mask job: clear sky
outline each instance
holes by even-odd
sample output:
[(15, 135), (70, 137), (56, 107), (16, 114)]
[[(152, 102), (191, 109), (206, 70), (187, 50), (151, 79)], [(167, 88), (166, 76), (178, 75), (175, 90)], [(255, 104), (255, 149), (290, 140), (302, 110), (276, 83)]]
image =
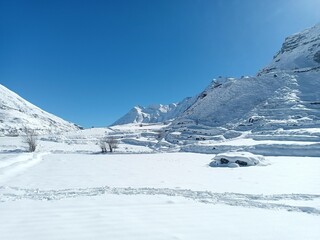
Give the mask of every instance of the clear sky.
[(115, 0), (111, 1), (83, 0), (37, 0), (0, 0), (0, 83), (14, 91), (29, 101), (49, 112), (86, 127), (97, 126), (105, 126), (115, 121), (135, 105), (145, 105), (176, 102), (200, 92), (217, 76), (230, 76), (253, 75), (271, 61), (272, 57), (280, 48), (285, 37), (320, 22), (320, 0)]

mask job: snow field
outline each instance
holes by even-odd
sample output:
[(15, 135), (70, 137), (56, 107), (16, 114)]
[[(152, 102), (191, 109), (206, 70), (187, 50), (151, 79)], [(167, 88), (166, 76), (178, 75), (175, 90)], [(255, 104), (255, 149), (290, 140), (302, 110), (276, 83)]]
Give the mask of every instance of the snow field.
[[(22, 177), (13, 177), (0, 182), (2, 186), (42, 189), (58, 189), (103, 187), (101, 186), (144, 188), (142, 187), (159, 188), (177, 188), (217, 192), (221, 193), (226, 192), (261, 194), (289, 194), (293, 193), (304, 194), (319, 194), (320, 184), (320, 178), (319, 174), (320, 164), (319, 158), (303, 157), (265, 157), (271, 165), (237, 169), (219, 168), (210, 168), (209, 164), (213, 155), (205, 154), (183, 153), (160, 153), (158, 154), (84, 154), (52, 154), (44, 155), (42, 161), (23, 172)], [(7, 153), (0, 157), (8, 157)]]
[[(317, 239), (320, 233), (318, 227), (320, 210), (320, 195), (317, 195), (320, 181), (318, 174), (320, 163), (317, 158), (293, 158), (277, 157), (269, 158), (273, 165), (262, 167), (230, 169), (215, 169), (207, 166), (212, 155), (185, 153), (166, 154), (91, 155), (87, 154), (51, 154), (43, 156), (43, 160), (36, 165), (14, 175), (1, 182), (0, 195), (0, 234), (5, 240), (46, 239), (170, 239), (254, 239), (300, 239), (304, 237), (308, 239)], [(1, 155), (1, 160), (8, 161), (8, 154)]]
[[(3, 143), (12, 148), (9, 152), (4, 151), (3, 144), (0, 157), (0, 235), (4, 240), (99, 239), (172, 239), (275, 239), (318, 239), (319, 233), (318, 226), (320, 214), (320, 178), (319, 174), (320, 164), (319, 158), (311, 157), (265, 157), (271, 165), (232, 169), (208, 167), (214, 155), (193, 153), (99, 154), (93, 139), (97, 138), (102, 131), (95, 129), (88, 132), (96, 132), (97, 136), (86, 134), (79, 136), (71, 134), (65, 139), (40, 141), (39, 149), (45, 150), (53, 149), (59, 146), (61, 153), (49, 152), (45, 153), (37, 152), (35, 154), (21, 153), (24, 147), (18, 138), (2, 138)], [(132, 149), (137, 152), (141, 145), (131, 145)], [(85, 151), (78, 153), (81, 145)], [(65, 141), (71, 140), (75, 142), (69, 144)]]
[(30, 201), (10, 202), (0, 205), (1, 214), (0, 221), (0, 231), (2, 238), (7, 240), (44, 239), (48, 240), (73, 239), (156, 239), (184, 239), (188, 240), (201, 239), (223, 239), (227, 240), (240, 239), (273, 239), (277, 240), (290, 239), (318, 239), (320, 232), (318, 227), (319, 217), (314, 215), (283, 211), (272, 211), (261, 209), (256, 209), (197, 203), (176, 197), (158, 196), (132, 196), (108, 195), (96, 197), (72, 199), (57, 201)]

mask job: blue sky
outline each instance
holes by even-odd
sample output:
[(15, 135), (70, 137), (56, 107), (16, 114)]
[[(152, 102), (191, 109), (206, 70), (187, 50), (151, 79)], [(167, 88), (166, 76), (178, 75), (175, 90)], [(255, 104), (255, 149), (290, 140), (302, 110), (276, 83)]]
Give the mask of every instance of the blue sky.
[(320, 22), (320, 0), (314, 0), (183, 0), (140, 0), (89, 1), (74, 0), (30, 1), (0, 0), (0, 83), (14, 91), (29, 101), (49, 112), (86, 127), (97, 126), (105, 126), (115, 121), (135, 105), (144, 105), (176, 102), (188, 96), (192, 96), (203, 90), (213, 78), (220, 76), (230, 76), (253, 75), (271, 61), (272, 57), (279, 49), (285, 37)]

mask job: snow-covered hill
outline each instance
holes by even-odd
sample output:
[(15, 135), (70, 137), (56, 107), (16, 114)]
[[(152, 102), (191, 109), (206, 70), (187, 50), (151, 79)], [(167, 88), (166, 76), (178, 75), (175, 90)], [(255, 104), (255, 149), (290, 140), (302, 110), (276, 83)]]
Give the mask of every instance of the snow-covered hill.
[(143, 122), (150, 123), (162, 122), (171, 119), (176, 119), (175, 124), (196, 123), (200, 123), (210, 126), (223, 126), (227, 125), (233, 128), (238, 125), (242, 125), (250, 120), (250, 124), (259, 120), (261, 127), (273, 125), (280, 126), (293, 125), (302, 123), (307, 124), (319, 124), (320, 94), (318, 90), (320, 86), (320, 24), (311, 28), (286, 38), (281, 49), (275, 56), (271, 63), (254, 77), (244, 77), (240, 79), (230, 78), (222, 78), (216, 79), (200, 94), (192, 98), (186, 99), (179, 104), (161, 105), (146, 107), (135, 107), (127, 114), (112, 125)]
[[(170, 117), (174, 119), (160, 131), (163, 138), (156, 146), (160, 148), (169, 146), (173, 149), (177, 149), (177, 145), (183, 151), (217, 153), (229, 150), (245, 150), (255, 153), (268, 155), (272, 152), (281, 155), (291, 154), (298, 155), (318, 156), (320, 148), (320, 35), (320, 24), (302, 32), (286, 38), (281, 49), (275, 56), (269, 65), (259, 72), (256, 76), (236, 78), (222, 78), (214, 79), (205, 90), (188, 102), (187, 106)], [(154, 114), (152, 122), (162, 122), (163, 118), (158, 114)], [(127, 118), (126, 122), (138, 122)], [(155, 133), (156, 137), (160, 133)]]
[(35, 106), (0, 84), (0, 135), (14, 135), (19, 134), (26, 128), (33, 129), (40, 133), (54, 133), (75, 130), (80, 128), (76, 125), (66, 121), (58, 117), (46, 112)]
[(243, 128), (243, 125), (251, 125), (259, 121), (259, 125), (254, 124), (255, 127), (266, 128), (273, 128), (297, 125), (310, 125), (319, 124), (320, 88), (320, 24), (311, 28), (286, 38), (281, 49), (275, 56), (271, 63), (254, 77), (242, 77), (241, 79), (231, 78), (222, 78), (216, 79), (201, 93), (195, 97), (186, 99), (178, 104), (150, 106), (146, 108), (142, 107), (135, 107), (127, 114), (112, 125), (143, 122), (150, 123), (162, 122), (171, 119), (176, 119), (173, 125), (193, 124), (197, 124), (201, 123), (205, 125), (214, 127), (221, 126), (229, 128)]
[(305, 125), (315, 125), (319, 124), (320, 114), (320, 56), (320, 24), (314, 27), (287, 38), (286, 39), (280, 51), (269, 66), (263, 70), (255, 77), (246, 77), (239, 79), (230, 78), (214, 80), (189, 109), (177, 118), (177, 122), (181, 124), (187, 120), (191, 120), (211, 126), (225, 126), (228, 128), (238, 128), (246, 124), (255, 128), (272, 129), (280, 127), (289, 127)]
[(188, 97), (178, 103), (174, 103), (167, 105), (158, 104), (147, 106), (149, 107), (136, 106), (130, 110), (127, 114), (122, 117), (113, 124), (111, 125), (119, 125), (131, 123), (154, 123), (163, 122), (174, 119), (181, 114), (193, 104), (196, 99), (194, 96), (194, 98)]

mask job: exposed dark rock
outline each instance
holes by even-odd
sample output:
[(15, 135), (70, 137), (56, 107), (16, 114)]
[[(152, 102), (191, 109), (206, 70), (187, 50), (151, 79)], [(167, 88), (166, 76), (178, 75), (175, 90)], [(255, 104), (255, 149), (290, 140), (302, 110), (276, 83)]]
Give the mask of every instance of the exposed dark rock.
[(320, 51), (317, 51), (314, 56), (314, 60), (315, 62), (320, 63)]
[(221, 83), (215, 83), (214, 86), (214, 88), (216, 88), (222, 85)]
[(221, 158), (220, 160), (221, 164), (228, 164), (229, 162), (230, 161), (224, 158)]
[(297, 34), (297, 35), (292, 36), (285, 39), (285, 42), (284, 42), (280, 51), (282, 53), (291, 51), (296, 48), (302, 43), (303, 43), (303, 39), (304, 41), (306, 37), (305, 36), (301, 34)]
[(248, 165), (247, 162), (239, 160), (236, 160), (235, 163), (236, 163), (240, 166), (247, 166)]
[(207, 96), (207, 93), (203, 93), (200, 95), (200, 99), (202, 99)]

